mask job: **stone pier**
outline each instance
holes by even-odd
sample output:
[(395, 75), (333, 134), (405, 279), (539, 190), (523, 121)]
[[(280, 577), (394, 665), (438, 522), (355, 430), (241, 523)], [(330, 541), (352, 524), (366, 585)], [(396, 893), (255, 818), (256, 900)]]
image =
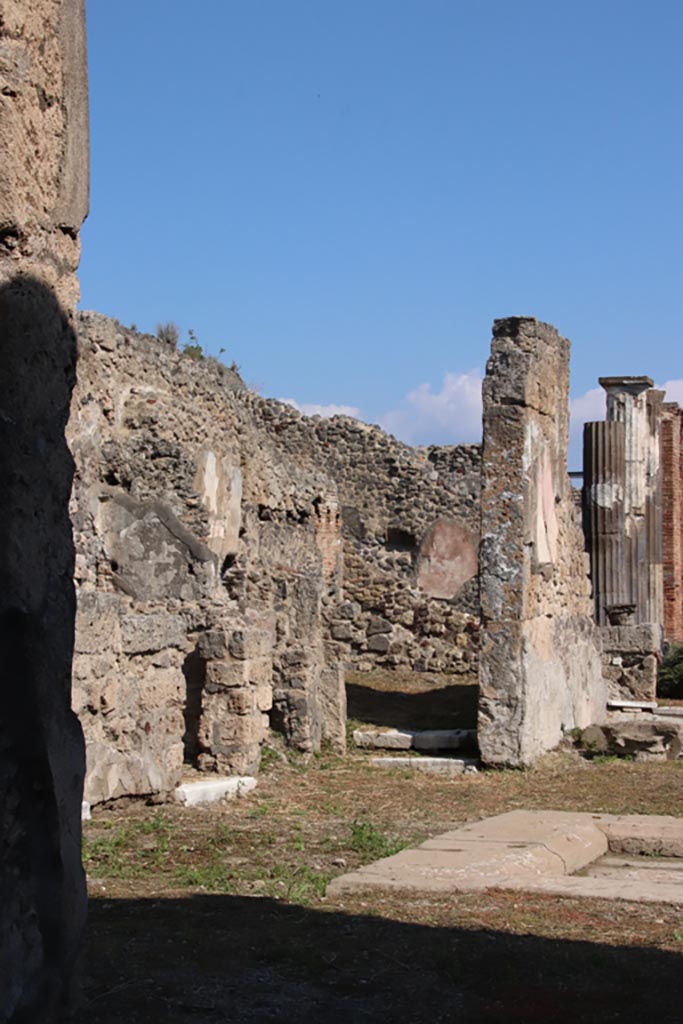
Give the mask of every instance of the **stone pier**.
[(480, 573), (482, 614), (478, 737), (483, 761), (489, 764), (520, 766), (531, 764), (541, 753), (556, 746), (565, 732), (603, 719), (606, 699), (596, 627), (593, 620), (587, 557), (566, 467), (569, 415), (568, 391), (570, 343), (551, 326), (527, 317), (495, 321), (492, 348), (483, 387), (484, 419), (482, 470)]
[(84, 764), (83, 735), (69, 704), (75, 604), (73, 582), (74, 554), (68, 505), (74, 465), (64, 437), (75, 373), (76, 349), (73, 313), (78, 294), (79, 231), (88, 205), (88, 135), (84, 0), (1, 0), (0, 11), (0, 351), (2, 378), (0, 397), (0, 643), (2, 648), (3, 686), (0, 733), (0, 1020), (50, 1023), (71, 1007), (85, 917), (86, 893), (80, 853), (80, 822)]

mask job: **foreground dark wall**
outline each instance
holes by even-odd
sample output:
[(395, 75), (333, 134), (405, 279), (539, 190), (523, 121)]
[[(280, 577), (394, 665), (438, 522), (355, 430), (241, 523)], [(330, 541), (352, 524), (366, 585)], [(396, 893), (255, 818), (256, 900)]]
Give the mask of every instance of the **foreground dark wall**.
[(73, 465), (64, 437), (75, 370), (73, 316), (78, 290), (79, 229), (88, 208), (87, 86), (83, 0), (0, 0), (0, 393), (0, 637), (2, 660), (0, 695), (0, 1021), (49, 1023), (71, 1004), (85, 917), (85, 884), (80, 858), (80, 810), (84, 765), (81, 726), (69, 708), (74, 619), (73, 550), (68, 510)]
[(74, 614), (73, 547), (67, 509), (72, 475), (72, 461), (63, 435), (74, 373), (75, 337), (52, 292), (32, 277), (19, 277), (0, 288), (3, 390), (0, 423), (0, 521), (3, 525), (0, 552), (0, 638), (3, 660), (0, 725), (0, 1020), (46, 1021), (70, 995), (85, 917), (85, 887), (80, 858), (80, 809), (84, 764), (81, 728), (69, 705)]

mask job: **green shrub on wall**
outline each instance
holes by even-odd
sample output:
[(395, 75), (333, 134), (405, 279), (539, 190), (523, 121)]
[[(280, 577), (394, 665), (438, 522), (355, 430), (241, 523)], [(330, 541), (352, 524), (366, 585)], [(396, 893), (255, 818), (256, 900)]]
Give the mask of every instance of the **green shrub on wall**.
[(657, 691), (658, 696), (676, 699), (683, 699), (683, 644), (671, 644), (661, 664), (659, 671)]

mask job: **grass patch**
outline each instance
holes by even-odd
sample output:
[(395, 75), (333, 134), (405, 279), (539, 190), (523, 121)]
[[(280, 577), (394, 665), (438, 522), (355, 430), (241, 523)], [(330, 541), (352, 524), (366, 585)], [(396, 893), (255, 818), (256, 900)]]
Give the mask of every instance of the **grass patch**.
[(392, 839), (383, 832), (368, 822), (354, 821), (351, 825), (351, 836), (349, 848), (359, 855), (363, 864), (396, 854), (411, 844), (411, 840), (397, 839)]

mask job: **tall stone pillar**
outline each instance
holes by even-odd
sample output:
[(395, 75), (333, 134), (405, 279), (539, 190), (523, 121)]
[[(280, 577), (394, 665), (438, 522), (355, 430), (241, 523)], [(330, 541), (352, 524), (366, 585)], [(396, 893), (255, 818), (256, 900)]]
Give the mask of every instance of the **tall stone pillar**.
[(607, 392), (607, 421), (623, 423), (625, 439), (623, 510), (624, 514), (624, 548), (625, 570), (629, 577), (630, 602), (635, 605), (634, 622), (661, 624), (663, 619), (663, 587), (661, 521), (661, 485), (659, 429), (663, 393), (652, 389), (653, 382), (648, 376), (604, 377), (598, 380)]
[(606, 693), (591, 603), (587, 556), (566, 468), (569, 418), (569, 343), (551, 326), (529, 318), (497, 320), (483, 388), (483, 427), (480, 570), (482, 616), (478, 732), (482, 759), (489, 764), (519, 766), (531, 764), (541, 753), (556, 746), (565, 732), (603, 719)]
[(675, 403), (665, 403), (662, 410), (661, 437), (662, 519), (663, 588), (664, 592), (664, 635), (669, 641), (683, 642), (683, 410)]
[(583, 489), (584, 531), (590, 557), (596, 620), (602, 627), (610, 621), (609, 614), (621, 609), (624, 613), (633, 603), (631, 574), (626, 571), (624, 552), (624, 522), (625, 436), (624, 424), (620, 422), (594, 422), (585, 424), (583, 444)]
[(69, 705), (74, 622), (73, 549), (68, 509), (73, 464), (64, 436), (74, 378), (76, 350), (73, 316), (78, 290), (79, 230), (88, 208), (87, 86), (84, 0), (0, 0), (0, 485), (0, 638), (2, 666), (0, 729), (0, 1020), (49, 1023), (70, 1005), (85, 917), (86, 893), (80, 855), (80, 819), (84, 758), (81, 728)]

